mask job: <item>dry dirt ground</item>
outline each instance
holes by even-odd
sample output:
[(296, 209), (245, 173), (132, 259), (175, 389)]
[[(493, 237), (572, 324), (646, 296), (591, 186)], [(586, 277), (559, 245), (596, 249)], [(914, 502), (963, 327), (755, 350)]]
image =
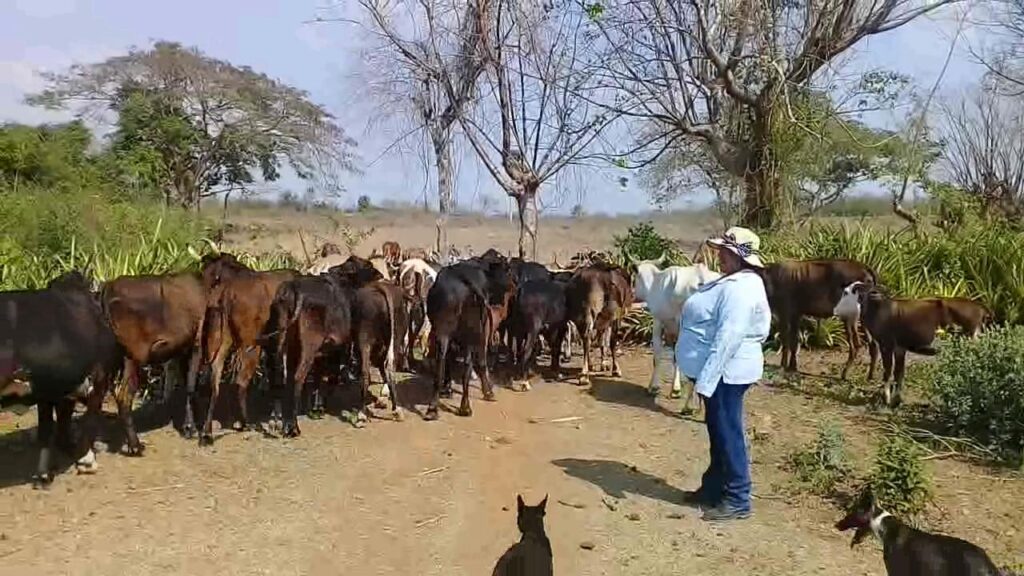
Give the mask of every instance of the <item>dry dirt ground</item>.
[[(146, 433), (147, 453), (139, 459), (101, 454), (101, 469), (95, 476), (60, 475), (49, 491), (36, 491), (24, 483), (34, 457), (30, 431), (35, 415), (0, 414), (0, 559), (0, 574), (169, 575), (489, 574), (496, 559), (516, 540), (515, 497), (520, 492), (530, 504), (549, 494), (546, 524), (553, 546), (556, 573), (565, 575), (752, 574), (848, 575), (884, 573), (878, 546), (870, 542), (851, 550), (849, 537), (831, 529), (841, 512), (831, 503), (793, 490), (790, 475), (781, 467), (787, 453), (813, 438), (817, 424), (828, 416), (841, 422), (862, 470), (878, 436), (879, 414), (868, 407), (843, 405), (813, 376), (790, 386), (766, 384), (753, 389), (747, 402), (756, 498), (752, 520), (714, 527), (680, 504), (681, 491), (695, 487), (706, 461), (707, 444), (702, 422), (677, 417), (678, 401), (647, 398), (644, 388), (650, 373), (650, 355), (633, 351), (623, 361), (624, 378), (595, 377), (592, 387), (580, 388), (569, 382), (537, 382), (532, 391), (521, 393), (500, 389), (497, 403), (484, 402), (473, 388), (474, 416), (465, 419), (444, 411), (439, 422), (426, 422), (410, 413), (404, 422), (375, 420), (358, 430), (331, 416), (319, 421), (301, 420), (303, 436), (292, 440), (269, 439), (254, 433), (222, 432), (213, 448), (201, 448), (166, 427)], [(928, 525), (966, 537), (987, 548), (1000, 563), (1024, 562), (1022, 481), (998, 471), (953, 460), (930, 460), (937, 498)], [(805, 355), (804, 368), (811, 373), (829, 373), (841, 354)], [(402, 393), (415, 403), (424, 392), (420, 378), (402, 385)]]

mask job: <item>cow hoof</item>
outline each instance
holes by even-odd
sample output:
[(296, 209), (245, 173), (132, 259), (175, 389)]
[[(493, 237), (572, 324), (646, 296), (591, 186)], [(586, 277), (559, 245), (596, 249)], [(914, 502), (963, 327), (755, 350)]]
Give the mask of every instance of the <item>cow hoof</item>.
[(622, 372), (620, 368), (613, 368), (611, 374), (614, 377), (622, 377)]
[(130, 457), (139, 457), (143, 456), (145, 448), (144, 444), (140, 443), (136, 445), (128, 445), (126, 448), (126, 455)]
[(458, 415), (462, 417), (470, 417), (473, 415), (473, 411), (471, 407), (466, 405), (460, 407), (458, 411)]
[(75, 462), (76, 472), (79, 474), (94, 474), (98, 469), (98, 464), (95, 453), (91, 448), (80, 458)]
[(282, 436), (286, 438), (296, 438), (301, 435), (301, 431), (296, 423), (290, 423), (285, 425), (282, 432)]
[(439, 419), (439, 411), (437, 407), (429, 407), (423, 417), (424, 420), (429, 421), (435, 421)]
[(181, 434), (183, 438), (189, 440), (193, 439), (196, 435), (197, 431), (195, 427), (191, 425), (187, 425), (183, 427)]
[(52, 473), (47, 473), (43, 474), (39, 474), (35, 475), (32, 479), (33, 489), (39, 490), (42, 489), (44, 490), (49, 489), (53, 481), (53, 477)]
[(214, 442), (214, 437), (210, 434), (200, 434), (198, 441), (199, 446), (204, 447), (209, 447), (213, 446)]
[(400, 422), (404, 421), (405, 417), (405, 414), (403, 409), (399, 407), (394, 410), (392, 414), (395, 421)]
[(580, 386), (587, 386), (591, 384), (589, 376), (585, 375), (581, 375), (579, 379), (578, 384)]

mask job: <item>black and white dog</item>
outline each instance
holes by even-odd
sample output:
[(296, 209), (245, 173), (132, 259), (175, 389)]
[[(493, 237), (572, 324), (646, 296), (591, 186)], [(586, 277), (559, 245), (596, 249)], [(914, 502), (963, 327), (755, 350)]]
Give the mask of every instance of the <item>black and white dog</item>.
[(961, 539), (944, 535), (927, 533), (908, 526), (877, 506), (873, 494), (866, 490), (848, 514), (834, 526), (841, 531), (856, 529), (851, 547), (861, 541), (868, 533), (872, 533), (882, 542), (884, 561), (888, 576), (999, 576), (1003, 575), (982, 548)]

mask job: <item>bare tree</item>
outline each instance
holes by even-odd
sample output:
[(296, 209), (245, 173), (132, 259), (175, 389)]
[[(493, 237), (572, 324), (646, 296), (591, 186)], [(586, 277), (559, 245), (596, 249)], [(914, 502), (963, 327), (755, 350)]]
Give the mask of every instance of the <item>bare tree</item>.
[(537, 197), (542, 186), (568, 167), (580, 165), (598, 157), (594, 151), (599, 137), (617, 115), (612, 111), (590, 103), (582, 94), (589, 92), (589, 98), (602, 97), (595, 93), (602, 90), (593, 44), (596, 37), (593, 30), (587, 30), (587, 12), (571, 3), (556, 6), (546, 0), (498, 0), (492, 20), (485, 55), (488, 67), (490, 105), (478, 107), (475, 114), (462, 117), (466, 135), (481, 161), (503, 190), (516, 200), (520, 224), (519, 257), (535, 259), (538, 222)]
[(1021, 214), (1024, 209), (1024, 103), (1018, 98), (1001, 95), (994, 90), (978, 89), (975, 93), (955, 103), (943, 106), (943, 121), (938, 130), (945, 144), (940, 165), (955, 185), (978, 199), (987, 214), (1014, 217)]
[[(767, 228), (776, 223), (779, 207), (784, 204), (781, 168), (776, 150), (779, 125), (792, 121), (789, 99), (792, 90), (810, 87), (818, 74), (863, 38), (897, 29), (920, 16), (957, 0), (822, 0), (799, 2), (753, 2), (746, 0), (624, 0), (610, 5), (587, 4), (606, 41), (607, 82), (621, 90), (625, 99), (608, 106), (659, 129), (638, 140), (636, 147), (628, 151), (642, 166), (681, 140), (694, 140), (705, 146), (722, 168), (745, 183), (744, 224)], [(723, 126), (729, 106), (737, 106), (746, 123), (744, 130), (730, 134)]]
[[(422, 128), (430, 140), (436, 172), (439, 209), (437, 224), (437, 249), (440, 254), (447, 254), (447, 219), (454, 207), (454, 170), (453, 153), (456, 124), (473, 103), (479, 78), (485, 67), (479, 51), (491, 0), (358, 0), (363, 18), (357, 22), (372, 34), (377, 43), (366, 54), (374, 91), (391, 111), (412, 113), (418, 128)], [(346, 17), (318, 16), (317, 21), (350, 21)]]

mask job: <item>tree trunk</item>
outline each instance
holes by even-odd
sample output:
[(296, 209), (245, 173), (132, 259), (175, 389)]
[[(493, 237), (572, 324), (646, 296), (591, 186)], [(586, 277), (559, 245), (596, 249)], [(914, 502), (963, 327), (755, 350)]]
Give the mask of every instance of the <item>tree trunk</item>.
[(778, 222), (783, 198), (782, 181), (779, 163), (774, 153), (773, 138), (775, 98), (773, 87), (766, 87), (759, 98), (754, 115), (751, 137), (744, 176), (745, 191), (743, 216), (741, 222), (746, 227), (765, 230), (772, 229)]
[(439, 214), (436, 223), (437, 231), (436, 242), (438, 255), (447, 263), (448, 240), (447, 233), (447, 227), (448, 217), (452, 210), (453, 204), (453, 196), (454, 180), (452, 156), (450, 142), (450, 130), (434, 130), (432, 135), (438, 184)]
[(516, 197), (518, 210), (520, 234), (518, 246), (520, 259), (536, 261), (536, 246), (538, 223), (538, 216), (536, 202), (536, 188), (527, 188)]

